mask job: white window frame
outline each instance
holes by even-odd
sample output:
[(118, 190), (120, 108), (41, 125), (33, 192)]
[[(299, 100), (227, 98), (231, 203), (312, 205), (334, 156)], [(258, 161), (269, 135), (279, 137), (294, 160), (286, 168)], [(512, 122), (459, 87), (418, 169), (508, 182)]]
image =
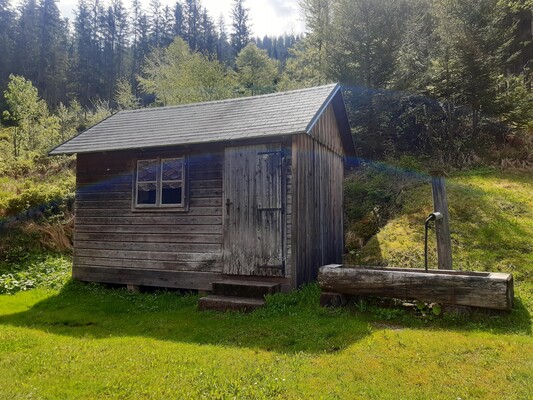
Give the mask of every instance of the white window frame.
[[(178, 156), (176, 157), (158, 157), (142, 159), (137, 159), (135, 166), (135, 182), (133, 190), (134, 190), (134, 209), (150, 210), (173, 209), (185, 210), (187, 198), (186, 193), (186, 156)], [(139, 163), (147, 161), (156, 162), (156, 181), (143, 181), (143, 183), (156, 183), (156, 204), (138, 204), (139, 183)], [(181, 187), (182, 191), (181, 196), (181, 203), (169, 204), (162, 204), (163, 188), (163, 182), (181, 182)], [(169, 160), (181, 160), (182, 166), (181, 180), (167, 180), (163, 181), (163, 162)]]

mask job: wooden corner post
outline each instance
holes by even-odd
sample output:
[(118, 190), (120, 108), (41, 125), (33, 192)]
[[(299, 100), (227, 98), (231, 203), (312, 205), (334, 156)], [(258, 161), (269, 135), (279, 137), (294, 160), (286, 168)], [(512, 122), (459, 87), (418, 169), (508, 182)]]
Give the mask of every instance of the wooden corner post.
[(443, 215), (443, 218), (435, 221), (436, 236), (437, 240), (438, 264), (438, 269), (452, 270), (452, 254), (450, 228), (448, 208), (445, 184), (445, 179), (443, 174), (435, 173), (431, 176), (433, 200), (434, 206), (434, 211), (439, 212)]

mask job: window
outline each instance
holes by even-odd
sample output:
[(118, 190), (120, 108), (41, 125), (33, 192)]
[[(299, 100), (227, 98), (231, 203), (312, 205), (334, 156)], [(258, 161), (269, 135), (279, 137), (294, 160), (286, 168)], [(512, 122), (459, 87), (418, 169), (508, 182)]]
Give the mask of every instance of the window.
[(167, 207), (184, 207), (184, 157), (178, 158), (161, 158), (137, 161), (136, 182), (136, 207), (142, 208)]

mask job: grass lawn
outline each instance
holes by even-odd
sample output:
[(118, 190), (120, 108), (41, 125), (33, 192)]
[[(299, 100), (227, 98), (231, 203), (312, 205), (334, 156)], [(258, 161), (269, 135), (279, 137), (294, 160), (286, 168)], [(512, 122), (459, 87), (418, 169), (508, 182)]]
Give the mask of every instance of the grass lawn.
[[(487, 170), (483, 173), (458, 175), (449, 181), (449, 199), (452, 218), (454, 254), (457, 265), (469, 269), (489, 269), (515, 272), (516, 281), (516, 306), (509, 315), (466, 315), (447, 314), (436, 317), (422, 317), (403, 309), (384, 309), (371, 302), (360, 303), (344, 309), (323, 309), (318, 306), (319, 289), (313, 284), (296, 293), (269, 297), (265, 308), (251, 314), (198, 312), (196, 308), (197, 296), (168, 292), (131, 294), (123, 290), (69, 282), (59, 290), (37, 289), (0, 296), (0, 398), (146, 398), (267, 399), (271, 398), (382, 399), (530, 399), (533, 392), (533, 340), (531, 329), (533, 306), (532, 259), (533, 223), (533, 176), (522, 174), (507, 174)], [(381, 264), (420, 266), (420, 218), (431, 210), (430, 191), (423, 187), (410, 194), (402, 213), (388, 223), (359, 256)]]

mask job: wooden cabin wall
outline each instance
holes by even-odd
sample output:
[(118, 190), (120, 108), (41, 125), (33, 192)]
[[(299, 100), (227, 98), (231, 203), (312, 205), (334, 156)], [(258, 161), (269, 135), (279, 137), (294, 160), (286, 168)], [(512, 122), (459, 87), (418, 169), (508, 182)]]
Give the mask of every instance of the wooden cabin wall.
[(293, 138), (292, 183), (292, 250), (293, 269), (296, 273), (296, 285), (315, 280), (318, 273), (318, 268), (322, 265), (341, 262), (343, 250), (343, 153), (341, 139), (333, 110), (330, 106), (325, 112), (312, 130), (311, 135), (299, 135)]
[(285, 276), (289, 282), (290, 289), (296, 289), (296, 271), (294, 270), (293, 253), (293, 249), (292, 245), (293, 241), (293, 210), (293, 166), (292, 143), (287, 143), (287, 147), (285, 150), (285, 175), (286, 173), (285, 186), (286, 195), (285, 202), (285, 218), (286, 228), (285, 233), (286, 259)]
[(344, 150), (333, 106), (330, 104), (324, 111), (321, 117), (311, 131), (311, 137), (319, 143), (326, 147), (329, 150), (342, 157), (344, 157)]
[(74, 252), (73, 277), (80, 280), (100, 282), (210, 290), (212, 281), (219, 278), (222, 270), (222, 153), (189, 153), (188, 158), (188, 181), (189, 211), (132, 211), (134, 173), (136, 160), (159, 156), (180, 156), (180, 153), (145, 153), (139, 156), (133, 153), (119, 152), (103, 154), (78, 154), (77, 163), (76, 220), (74, 238)]

